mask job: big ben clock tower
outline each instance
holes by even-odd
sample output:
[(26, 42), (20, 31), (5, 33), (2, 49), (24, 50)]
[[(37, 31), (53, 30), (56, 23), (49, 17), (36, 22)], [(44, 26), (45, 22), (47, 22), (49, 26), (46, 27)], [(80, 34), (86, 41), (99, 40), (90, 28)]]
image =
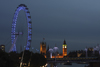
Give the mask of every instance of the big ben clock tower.
[(63, 52), (63, 56), (67, 56), (67, 45), (65, 39), (62, 46)]

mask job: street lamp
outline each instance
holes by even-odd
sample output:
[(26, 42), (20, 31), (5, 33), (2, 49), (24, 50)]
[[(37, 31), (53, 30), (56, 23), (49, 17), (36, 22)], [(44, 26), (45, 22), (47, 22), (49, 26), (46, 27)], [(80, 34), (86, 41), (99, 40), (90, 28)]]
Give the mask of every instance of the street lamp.
[(95, 54), (95, 52), (96, 48), (94, 46), (93, 50), (93, 54)]
[[(33, 47), (32, 47), (32, 50), (35, 48)], [(32, 52), (33, 52), (33, 51), (32, 51)]]
[(37, 54), (39, 52), (38, 48), (37, 50), (36, 48)]
[(87, 46), (85, 49), (86, 53), (86, 58), (87, 56)]

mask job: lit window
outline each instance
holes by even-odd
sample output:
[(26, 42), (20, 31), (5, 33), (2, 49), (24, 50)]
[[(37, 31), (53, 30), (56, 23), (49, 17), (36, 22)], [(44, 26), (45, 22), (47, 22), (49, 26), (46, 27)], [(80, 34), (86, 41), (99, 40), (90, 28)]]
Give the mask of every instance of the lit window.
[(4, 47), (3, 45), (2, 48)]
[(27, 65), (27, 63), (23, 64), (26, 65)]

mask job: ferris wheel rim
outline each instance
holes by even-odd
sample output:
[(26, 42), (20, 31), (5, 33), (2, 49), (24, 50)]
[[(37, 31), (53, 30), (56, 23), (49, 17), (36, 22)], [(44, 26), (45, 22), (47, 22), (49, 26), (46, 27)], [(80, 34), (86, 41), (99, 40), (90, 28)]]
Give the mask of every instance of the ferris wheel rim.
[[(24, 10), (26, 14), (27, 22), (27, 39), (26, 50), (30, 50), (29, 49), (31, 45), (32, 35), (32, 25), (30, 13), (26, 5), (22, 4), (20, 4), (15, 11), (12, 24), (11, 33), (11, 41), (13, 45), (13, 43), (15, 38), (15, 34), (16, 32), (15, 31), (16, 27), (16, 23), (18, 15), (21, 10)], [(15, 43), (13, 48), (12, 51), (16, 51), (16, 45)]]

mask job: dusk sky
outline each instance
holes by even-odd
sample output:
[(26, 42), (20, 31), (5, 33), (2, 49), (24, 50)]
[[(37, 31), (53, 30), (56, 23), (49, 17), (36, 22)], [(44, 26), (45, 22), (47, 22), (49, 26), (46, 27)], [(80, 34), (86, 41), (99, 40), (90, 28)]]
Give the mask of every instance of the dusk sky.
[[(23, 4), (27, 5), (27, 6), (29, 9), (31, 17), (32, 25), (32, 41), (31, 46), (35, 48), (36, 49), (40, 49), (40, 42), (44, 41), (43, 40), (44, 37), (45, 39), (45, 41), (48, 47), (48, 44), (52, 49), (55, 45), (59, 48), (59, 52), (62, 52), (62, 47), (64, 39), (65, 39), (68, 47), (68, 53), (69, 51), (78, 50), (84, 50), (86, 46), (89, 47), (93, 47), (100, 43), (100, 0), (72, 0), (74, 1), (70, 0), (0, 0), (0, 37), (0, 44), (4, 44), (6, 47), (6, 51), (8, 52), (11, 46), (11, 26), (13, 18), (13, 17), (15, 10), (18, 6), (18, 5)], [(16, 30), (17, 29), (21, 31), (22, 30), (27, 33), (27, 25), (25, 13), (24, 11), (20, 11), (18, 17), (17, 26)], [(17, 43), (24, 42), (26, 41), (20, 40), (21, 37), (25, 38), (26, 36), (25, 37), (24, 35), (19, 37)], [(20, 48), (20, 46), (18, 43), (17, 45), (17, 50), (21, 49)], [(24, 46), (23, 44), (22, 46)]]

